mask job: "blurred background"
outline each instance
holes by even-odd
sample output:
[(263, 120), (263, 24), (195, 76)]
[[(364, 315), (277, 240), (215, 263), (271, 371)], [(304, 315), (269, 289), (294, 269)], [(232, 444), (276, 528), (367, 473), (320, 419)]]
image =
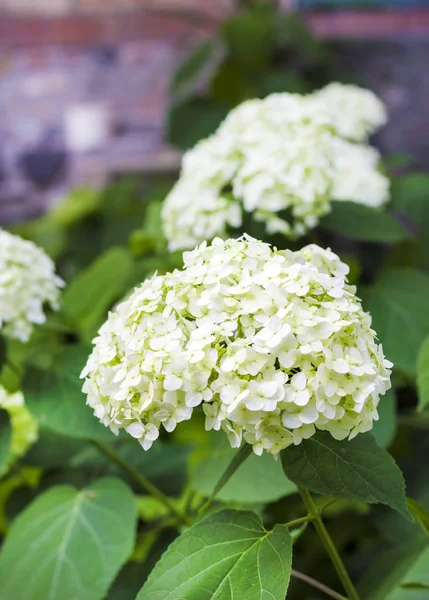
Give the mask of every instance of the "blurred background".
[(305, 92), (335, 80), (355, 82), (373, 89), (388, 105), (390, 122), (375, 142), (385, 154), (408, 153), (417, 169), (429, 166), (427, 126), (429, 122), (429, 0), (249, 0), (245, 2), (223, 0), (0, 0), (0, 226), (41, 215), (47, 206), (61, 202), (73, 189), (85, 187), (100, 189), (119, 177), (134, 175), (175, 177), (182, 151), (213, 130), (231, 107), (247, 98), (279, 91)]

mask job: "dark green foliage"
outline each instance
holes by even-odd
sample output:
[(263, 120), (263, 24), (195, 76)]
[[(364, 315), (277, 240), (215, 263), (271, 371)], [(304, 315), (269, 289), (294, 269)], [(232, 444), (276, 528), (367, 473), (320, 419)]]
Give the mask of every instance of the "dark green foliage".
[[(240, 12), (224, 22), (220, 28), (219, 37), (198, 46), (181, 65), (174, 75), (171, 84), (173, 99), (168, 117), (166, 135), (167, 141), (181, 149), (191, 148), (198, 140), (214, 132), (229, 110), (244, 100), (279, 92), (305, 93), (322, 86), (330, 81), (334, 72), (338, 80), (338, 67), (327, 47), (312, 36), (302, 20), (296, 15), (278, 13), (273, 3), (251, 3)], [(206, 84), (203, 93), (199, 83), (202, 73)]]

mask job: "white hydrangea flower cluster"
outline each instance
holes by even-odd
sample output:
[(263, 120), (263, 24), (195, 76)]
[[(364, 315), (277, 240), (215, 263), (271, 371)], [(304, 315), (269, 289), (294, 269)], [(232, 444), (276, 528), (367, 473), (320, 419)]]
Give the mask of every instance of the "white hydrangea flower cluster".
[(55, 267), (51, 259), (38, 247), (33, 243), (0, 229), (0, 331), (7, 336), (26, 342), (32, 333), (33, 325), (43, 323), (46, 319), (43, 310), (44, 304), (48, 304), (54, 309), (58, 308), (59, 289), (65, 284), (55, 273)]
[(174, 430), (177, 424), (192, 417), (193, 410), (202, 406), (207, 430), (224, 430), (232, 447), (238, 447), (244, 438), (258, 455), (265, 451), (275, 454), (290, 444), (298, 444), (319, 430), (329, 431), (336, 439), (350, 438), (371, 429), (373, 421), (378, 419), (377, 407), (380, 397), (390, 386), (390, 362), (384, 359), (382, 348), (376, 342), (369, 315), (364, 312), (352, 286), (346, 283), (348, 267), (332, 252), (311, 244), (297, 252), (277, 250), (248, 236), (237, 240), (216, 238), (210, 247), (204, 243), (191, 252), (184, 252), (184, 268), (146, 281), (111, 313), (95, 339), (93, 351), (82, 374), (87, 402), (101, 422), (115, 432), (123, 428), (147, 450), (157, 438), (161, 425), (168, 431)]
[(25, 454), (28, 449), (38, 438), (38, 426), (37, 422), (29, 412), (25, 404), (22, 392), (10, 393), (0, 384), (0, 408), (5, 410), (9, 413), (11, 422), (12, 429), (11, 452), (12, 458), (18, 458)]
[(378, 170), (379, 156), (376, 150), (362, 144), (366, 135), (384, 122), (384, 106), (371, 92), (351, 86), (335, 84), (317, 93), (305, 96), (285, 93), (271, 95), (262, 100), (256, 99), (245, 102), (231, 112), (214, 135), (198, 144), (184, 155), (180, 179), (165, 201), (162, 214), (164, 229), (171, 250), (191, 248), (202, 241), (217, 236), (226, 237), (229, 227), (241, 227), (245, 213), (252, 213), (255, 219), (264, 223), (268, 233), (280, 232), (291, 237), (298, 237), (316, 226), (321, 216), (329, 212), (331, 199), (349, 200), (377, 206), (388, 200), (388, 181)]

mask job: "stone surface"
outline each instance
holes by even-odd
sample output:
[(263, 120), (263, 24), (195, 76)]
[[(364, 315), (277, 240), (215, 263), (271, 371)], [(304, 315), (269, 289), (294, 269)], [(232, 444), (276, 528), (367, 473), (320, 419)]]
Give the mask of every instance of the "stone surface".
[(388, 107), (389, 123), (377, 136), (376, 142), (384, 153), (408, 153), (414, 157), (416, 168), (429, 169), (429, 138), (427, 134), (429, 121), (429, 73), (428, 69), (429, 57), (429, 39), (415, 39), (410, 38), (401, 40), (376, 40), (364, 42), (343, 41), (334, 45), (339, 58), (344, 66), (355, 75), (359, 83), (373, 90), (384, 100)]
[(55, 15), (63, 15), (71, 11), (74, 7), (75, 0), (0, 0), (0, 8), (3, 8), (6, 12), (17, 15), (28, 14), (36, 14), (48, 16)]

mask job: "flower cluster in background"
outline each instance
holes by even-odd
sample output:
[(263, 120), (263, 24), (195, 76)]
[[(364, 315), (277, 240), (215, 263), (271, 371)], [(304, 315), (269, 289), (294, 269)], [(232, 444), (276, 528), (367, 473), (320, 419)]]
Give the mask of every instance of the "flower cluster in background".
[(92, 353), (82, 374), (87, 401), (100, 421), (117, 433), (122, 427), (147, 450), (157, 438), (161, 425), (171, 432), (179, 422), (190, 419), (195, 408), (201, 406), (205, 414), (206, 429), (225, 430), (232, 447), (239, 447), (243, 437), (257, 454), (267, 451), (273, 454), (314, 434), (316, 429), (329, 431), (336, 439), (343, 439), (371, 429), (373, 421), (378, 419), (377, 407), (380, 397), (390, 386), (390, 363), (384, 359), (382, 348), (376, 342), (369, 315), (364, 312), (352, 286), (346, 283), (348, 267), (332, 252), (311, 244), (296, 252), (275, 250), (269, 245), (246, 236), (238, 240), (215, 239), (210, 247), (205, 243), (184, 255), (184, 268), (146, 281), (112, 312), (100, 330)]
[(0, 330), (4, 335), (26, 342), (32, 333), (33, 325), (43, 323), (46, 319), (43, 308), (46, 303), (54, 309), (58, 308), (59, 289), (65, 284), (55, 273), (55, 266), (51, 259), (38, 247), (32, 242), (25, 240), (0, 229)]
[(37, 422), (32, 416), (25, 406), (23, 394), (20, 392), (12, 393), (8, 393), (4, 387), (0, 385), (0, 409), (4, 409), (9, 413), (12, 427), (11, 452), (12, 459), (20, 458), (38, 438), (38, 426)]
[(165, 201), (163, 212), (164, 230), (171, 250), (192, 248), (196, 244), (217, 236), (226, 237), (229, 229), (242, 226), (244, 212), (253, 214), (255, 220), (263, 222), (268, 233), (280, 232), (289, 237), (297, 238), (316, 226), (321, 216), (329, 212), (331, 199), (354, 201), (378, 207), (388, 200), (389, 181), (379, 170), (379, 153), (368, 145), (368, 136), (387, 121), (383, 104), (372, 92), (350, 85), (332, 84), (317, 92), (306, 96), (284, 93), (271, 95), (266, 98), (246, 101), (231, 112), (214, 135), (198, 144), (184, 155), (180, 179)]

